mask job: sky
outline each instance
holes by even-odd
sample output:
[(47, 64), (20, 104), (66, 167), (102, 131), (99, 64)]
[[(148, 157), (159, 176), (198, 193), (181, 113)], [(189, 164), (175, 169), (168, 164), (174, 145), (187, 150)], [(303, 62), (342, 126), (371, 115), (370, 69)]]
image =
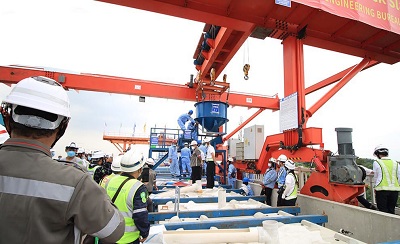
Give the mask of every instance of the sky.
[[(17, 65), (43, 67), (50, 70), (60, 70), (78, 73), (87, 73), (108, 75), (179, 84), (187, 83), (191, 74), (196, 74), (192, 57), (202, 32), (204, 23), (88, 0), (59, 0), (15, 1), (0, 0), (0, 28), (2, 35), (0, 42), (0, 66)], [(337, 152), (337, 141), (335, 128), (340, 127), (352, 128), (353, 147), (358, 157), (371, 158), (375, 145), (382, 144), (389, 148), (390, 155), (393, 159), (400, 160), (400, 129), (398, 125), (398, 97), (400, 70), (400, 65), (379, 64), (357, 75), (309, 119), (307, 126), (323, 128), (323, 139), (326, 149)], [(149, 135), (150, 128), (154, 126), (172, 128), (177, 128), (176, 118), (194, 107), (194, 103), (167, 99), (147, 97), (145, 103), (140, 103), (137, 96), (95, 92), (68, 90), (71, 106), (71, 121), (65, 134), (54, 148), (57, 154), (65, 156), (64, 149), (71, 141), (88, 150), (101, 150), (114, 155), (119, 151), (110, 142), (102, 140), (104, 133), (131, 135), (135, 126), (135, 135)], [(237, 53), (221, 74), (228, 74), (228, 81), (231, 85), (231, 91), (283, 97), (283, 48), (280, 40), (268, 38), (264, 40), (249, 38), (245, 44)], [(360, 58), (311, 47), (304, 46), (305, 82), (307, 87), (360, 62)], [(264, 125), (265, 136), (279, 133), (279, 112), (264, 111), (247, 125)], [(241, 107), (228, 107), (228, 133), (258, 110)], [(306, 96), (306, 107), (310, 108), (331, 86)], [(251, 66), (248, 80), (243, 79), (242, 66), (248, 61)], [(10, 92), (10, 87), (0, 83), (0, 101)], [(145, 146), (137, 148), (147, 154)]]

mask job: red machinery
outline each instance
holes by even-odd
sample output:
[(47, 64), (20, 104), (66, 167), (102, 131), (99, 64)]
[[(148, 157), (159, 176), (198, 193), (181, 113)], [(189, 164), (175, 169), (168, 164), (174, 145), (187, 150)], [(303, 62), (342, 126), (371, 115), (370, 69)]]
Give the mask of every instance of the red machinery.
[[(6, 83), (14, 83), (28, 76), (35, 75), (44, 75), (60, 81), (66, 88), (117, 93), (195, 101), (202, 99), (213, 99), (225, 101), (231, 105), (259, 108), (257, 112), (222, 140), (224, 142), (245, 126), (255, 117), (266, 109), (279, 110), (279, 97), (251, 96), (226, 91), (229, 86), (214, 81), (222, 72), (226, 66), (248, 37), (264, 39), (268, 37), (282, 40), (284, 63), (284, 98), (297, 93), (297, 126), (275, 135), (267, 136), (259, 159), (253, 164), (239, 164), (242, 170), (263, 173), (267, 167), (265, 163), (270, 156), (277, 157), (283, 153), (296, 162), (314, 162), (318, 171), (313, 172), (302, 190), (304, 194), (347, 203), (359, 193), (362, 186), (332, 182), (329, 173), (329, 151), (323, 149), (322, 132), (321, 128), (307, 128), (307, 121), (312, 115), (359, 72), (381, 62), (391, 64), (400, 62), (400, 27), (387, 18), (372, 18), (371, 11), (382, 13), (390, 12), (394, 19), (400, 19), (399, 13), (391, 11), (390, 6), (372, 1), (358, 0), (358, 6), (363, 6), (364, 12), (347, 6), (335, 5), (336, 1), (314, 0), (299, 0), (291, 1), (291, 7), (276, 5), (274, 1), (256, 0), (249, 1), (169, 0), (103, 0), (106, 2), (174, 16), (207, 23), (204, 29), (194, 54), (196, 68), (199, 72), (196, 80), (202, 82), (192, 84), (195, 91), (187, 86), (115, 77), (85, 74), (69, 74), (33, 69), (10, 67), (0, 67), (0, 81)], [(360, 57), (362, 62), (306, 88), (304, 78), (303, 44)], [(305, 96), (334, 83), (336, 83), (320, 100), (310, 107), (306, 107)], [(319, 186), (326, 190), (327, 195), (319, 188), (313, 186)], [(218, 33), (210, 31), (218, 28)], [(318, 146), (317, 150), (308, 146)]]

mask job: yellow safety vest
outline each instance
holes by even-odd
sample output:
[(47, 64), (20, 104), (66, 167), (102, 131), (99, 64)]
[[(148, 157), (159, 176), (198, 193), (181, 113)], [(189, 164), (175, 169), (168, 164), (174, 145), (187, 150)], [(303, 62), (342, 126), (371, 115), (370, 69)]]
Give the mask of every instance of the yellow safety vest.
[(117, 175), (113, 173), (110, 175), (106, 175), (100, 182), (100, 186), (104, 188), (105, 189), (107, 188), (105, 187), (109, 184), (108, 183), (111, 179), (112, 178), (116, 176)]
[[(135, 179), (129, 179), (124, 185), (118, 195), (114, 203), (117, 207), (124, 217), (125, 223), (125, 233), (117, 243), (130, 243), (138, 239), (140, 235), (140, 232), (137, 228), (132, 218), (134, 212), (135, 212), (133, 200), (136, 192), (143, 183)], [(128, 177), (119, 175), (117, 177), (113, 177), (108, 183), (106, 187), (106, 191), (109, 197), (112, 199), (123, 181)]]
[(294, 177), (295, 181), (295, 185), (293, 191), (284, 199), (289, 200), (297, 198), (298, 186), (297, 182), (297, 178), (295, 174), (289, 173), (292, 174)]
[(390, 191), (400, 191), (400, 187), (398, 181), (397, 175), (398, 167), (398, 163), (390, 159), (380, 159), (382, 160), (377, 160), (382, 172), (382, 178), (380, 182), (375, 186), (375, 190), (379, 191), (383, 190)]

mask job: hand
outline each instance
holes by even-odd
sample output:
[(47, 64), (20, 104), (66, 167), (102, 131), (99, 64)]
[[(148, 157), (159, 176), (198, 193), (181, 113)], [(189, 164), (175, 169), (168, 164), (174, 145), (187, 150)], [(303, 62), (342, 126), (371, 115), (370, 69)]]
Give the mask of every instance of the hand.
[(142, 244), (147, 238), (148, 237), (145, 238), (139, 237), (139, 240)]

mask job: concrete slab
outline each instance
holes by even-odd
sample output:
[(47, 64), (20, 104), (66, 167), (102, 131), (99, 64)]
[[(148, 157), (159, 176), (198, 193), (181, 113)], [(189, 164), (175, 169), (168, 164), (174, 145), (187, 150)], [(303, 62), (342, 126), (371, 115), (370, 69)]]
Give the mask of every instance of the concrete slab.
[(400, 216), (392, 214), (385, 213), (356, 206), (329, 201), (300, 194), (298, 195), (297, 204), (301, 210), (300, 215), (320, 214), (324, 214), (328, 216), (328, 221), (325, 225), (325, 227), (338, 232), (342, 229), (349, 232), (349, 236), (367, 243), (375, 244), (376, 243), (400, 240)]

